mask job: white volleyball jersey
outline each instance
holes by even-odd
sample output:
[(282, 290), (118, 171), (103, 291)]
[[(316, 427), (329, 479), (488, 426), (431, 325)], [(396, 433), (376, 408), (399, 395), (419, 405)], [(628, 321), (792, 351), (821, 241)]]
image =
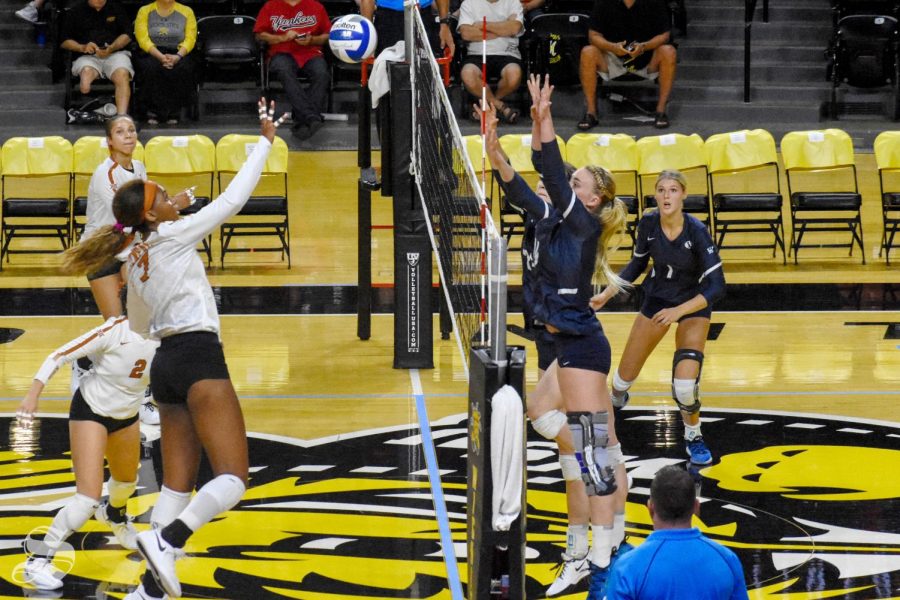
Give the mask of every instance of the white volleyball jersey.
[(87, 238), (102, 226), (115, 224), (116, 220), (113, 213), (112, 206), (113, 197), (118, 189), (126, 183), (135, 179), (147, 180), (146, 168), (141, 161), (132, 160), (133, 171), (128, 171), (109, 157), (95, 169), (88, 187), (87, 199), (86, 222), (83, 237)]
[(146, 339), (131, 330), (127, 316), (112, 317), (100, 326), (67, 343), (48, 356), (34, 378), (46, 384), (60, 366), (88, 356), (93, 363), (92, 368), (81, 378), (79, 386), (85, 400), (95, 414), (118, 419), (130, 418), (138, 412), (148, 383), (150, 366), (159, 342)]
[(219, 318), (213, 293), (205, 272), (204, 265), (195, 248), (198, 242), (242, 209), (257, 184), (272, 145), (261, 135), (255, 148), (224, 192), (213, 201), (198, 212), (175, 221), (163, 223), (145, 239), (137, 241), (117, 256), (121, 260), (127, 260), (128, 312), (134, 331), (158, 339), (185, 332), (204, 331), (219, 333)]

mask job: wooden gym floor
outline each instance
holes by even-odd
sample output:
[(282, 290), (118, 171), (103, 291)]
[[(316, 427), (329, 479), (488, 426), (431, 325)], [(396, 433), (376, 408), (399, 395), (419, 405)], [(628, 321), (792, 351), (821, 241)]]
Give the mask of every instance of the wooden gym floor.
[[(465, 505), (466, 377), (454, 341), (435, 339), (433, 370), (409, 371), (392, 369), (392, 315), (375, 314), (369, 341), (356, 338), (356, 178), (355, 153), (295, 153), (291, 155), (292, 270), (274, 254), (229, 255), (225, 269), (214, 265), (208, 273), (222, 296), (222, 335), (231, 374), (242, 400), (251, 440), (251, 487), (241, 505), (191, 538), (178, 570), (187, 596), (230, 598), (455, 598), (465, 581)], [(898, 269), (874, 257), (881, 230), (872, 156), (859, 155), (868, 265), (834, 250), (804, 249), (798, 266), (771, 259), (762, 251), (723, 251), (731, 310), (716, 311), (703, 374), (704, 432), (718, 461), (696, 474), (703, 502), (697, 526), (741, 555), (752, 599), (900, 598), (900, 419), (900, 314)], [(46, 525), (74, 485), (67, 453), (68, 372), (60, 372), (45, 391), (39, 428), (21, 429), (11, 417), (42, 360), (52, 349), (95, 325), (83, 280), (56, 274), (56, 255), (14, 256), (0, 275), (0, 329), (11, 340), (0, 345), (0, 419), (6, 444), (0, 451), (0, 597), (34, 595), (21, 581), (22, 539)], [(686, 463), (670, 393), (672, 335), (648, 361), (619, 426), (633, 483), (627, 510), (628, 532), (637, 544), (651, 529), (644, 505), (651, 475), (662, 465)], [(565, 540), (565, 508), (559, 471), (548, 443), (529, 432), (528, 598), (542, 598)], [(137, 581), (143, 565), (91, 520), (55, 563), (69, 575), (59, 598), (121, 598)], [(157, 432), (147, 427), (139, 491), (128, 507), (145, 528), (159, 483)], [(600, 317), (618, 359), (635, 313), (624, 307)], [(381, 285), (392, 281), (390, 231), (375, 231), (373, 279)], [(375, 198), (374, 224), (390, 223), (390, 200)], [(534, 363), (527, 363), (527, 388), (537, 383)], [(533, 358), (531, 343), (510, 334), (509, 343), (524, 344)]]

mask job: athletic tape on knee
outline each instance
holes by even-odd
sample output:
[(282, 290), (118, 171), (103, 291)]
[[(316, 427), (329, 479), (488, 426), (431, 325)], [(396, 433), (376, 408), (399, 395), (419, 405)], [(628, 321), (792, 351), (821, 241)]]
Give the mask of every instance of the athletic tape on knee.
[(116, 480), (111, 477), (108, 481), (107, 486), (109, 497), (109, 504), (115, 508), (120, 508), (126, 505), (127, 501), (133, 494), (137, 484), (137, 480), (130, 482), (121, 482)]
[(608, 445), (606, 449), (610, 465), (614, 467), (618, 465), (624, 464), (624, 455), (621, 447), (621, 443), (618, 443), (614, 445)]
[(177, 492), (165, 486), (162, 486), (160, 493), (151, 513), (151, 524), (155, 527), (162, 528), (168, 525), (177, 518), (180, 514), (188, 505), (191, 499), (191, 492)]
[(701, 405), (699, 394), (699, 385), (698, 380), (674, 378), (672, 386), (673, 392), (673, 396), (680, 409), (690, 414), (694, 414), (700, 411)]
[(581, 480), (581, 467), (576, 457), (571, 454), (560, 454), (559, 459), (563, 477), (567, 481), (577, 481)]
[(575, 455), (579, 462), (586, 490), (588, 496), (596, 495), (601, 496), (612, 494), (616, 488), (613, 466), (609, 462), (606, 446), (608, 442), (608, 430), (607, 426), (608, 416), (606, 412), (569, 412), (568, 417), (568, 424), (572, 433), (575, 450)]
[(43, 541), (52, 549), (56, 549), (60, 543), (70, 536), (73, 532), (79, 530), (92, 516), (99, 505), (99, 501), (84, 495), (76, 493), (66, 503), (54, 518)]
[(246, 490), (244, 483), (240, 478), (230, 474), (222, 474), (205, 484), (178, 517), (192, 531), (196, 531), (203, 525), (207, 523), (220, 514), (230, 509), (238, 503)]
[(543, 414), (532, 422), (532, 426), (536, 432), (546, 439), (550, 440), (554, 440), (558, 437), (560, 432), (566, 425), (567, 419), (565, 414), (558, 410), (552, 409)]

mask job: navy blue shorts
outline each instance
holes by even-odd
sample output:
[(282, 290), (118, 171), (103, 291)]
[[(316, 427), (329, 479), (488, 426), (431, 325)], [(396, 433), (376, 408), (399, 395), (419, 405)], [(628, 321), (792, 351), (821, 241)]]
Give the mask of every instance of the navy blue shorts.
[(97, 272), (87, 274), (88, 281), (91, 281), (113, 275), (117, 275), (119, 274), (124, 263), (116, 259), (112, 259), (111, 261), (102, 267)]
[(71, 402), (69, 418), (72, 421), (91, 421), (96, 422), (105, 427), (110, 434), (130, 426), (138, 420), (138, 413), (127, 419), (117, 419), (96, 414), (87, 403), (79, 388), (75, 393)]
[(565, 368), (577, 368), (600, 372), (608, 375), (611, 365), (611, 347), (603, 331), (598, 329), (597, 331), (587, 335), (575, 335), (563, 333), (552, 334), (559, 366)]
[(546, 371), (556, 358), (556, 350), (554, 340), (554, 336), (544, 327), (537, 327), (534, 329), (535, 339), (535, 344), (537, 349), (538, 363), (538, 369)]
[(187, 402), (188, 392), (191, 386), (198, 381), (209, 379), (230, 379), (222, 346), (216, 334), (211, 332), (189, 332), (164, 338), (155, 354), (150, 370), (151, 389), (154, 398), (158, 403), (173, 404), (182, 404)]
[[(646, 297), (640, 309), (640, 313), (651, 320), (657, 312), (665, 308), (671, 308), (680, 304), (674, 302), (668, 301), (653, 297)], [(703, 309), (683, 316), (679, 320), (679, 322), (688, 318), (703, 317), (710, 319), (712, 310), (709, 305)]]

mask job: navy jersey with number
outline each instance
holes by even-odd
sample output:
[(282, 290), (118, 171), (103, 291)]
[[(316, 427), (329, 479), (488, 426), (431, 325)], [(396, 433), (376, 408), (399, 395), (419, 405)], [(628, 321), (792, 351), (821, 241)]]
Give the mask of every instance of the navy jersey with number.
[(632, 259), (619, 275), (624, 279), (633, 282), (646, 270), (649, 260), (653, 258), (653, 268), (642, 284), (646, 296), (662, 300), (673, 305), (678, 305), (702, 293), (710, 307), (725, 294), (725, 281), (718, 251), (705, 225), (693, 216), (684, 213), (684, 227), (676, 239), (670, 241), (663, 232), (658, 211), (654, 210), (645, 214), (639, 223)]

